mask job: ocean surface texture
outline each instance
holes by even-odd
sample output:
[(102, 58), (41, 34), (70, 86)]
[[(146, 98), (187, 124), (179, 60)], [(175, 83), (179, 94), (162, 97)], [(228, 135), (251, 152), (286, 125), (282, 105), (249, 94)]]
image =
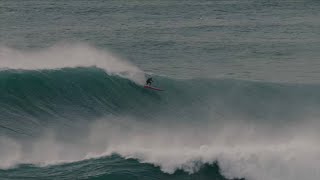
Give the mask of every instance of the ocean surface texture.
[[(320, 0), (131, 0), (0, 0), (0, 180), (69, 180), (73, 179), (92, 180), (313, 180), (320, 179), (320, 58)], [(166, 90), (161, 92), (142, 88), (147, 77), (154, 77), (154, 86)]]

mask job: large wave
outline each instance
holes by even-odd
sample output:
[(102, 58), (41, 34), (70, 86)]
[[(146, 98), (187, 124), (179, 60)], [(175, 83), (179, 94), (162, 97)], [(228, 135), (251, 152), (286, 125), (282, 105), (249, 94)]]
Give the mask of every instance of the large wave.
[[(197, 173), (203, 170), (205, 163), (211, 167), (216, 162), (225, 178), (268, 179), (319, 179), (318, 161), (320, 152), (318, 127), (319, 107), (320, 102), (319, 85), (282, 84), (225, 79), (191, 79), (181, 80), (155, 76), (156, 84), (164, 88), (165, 92), (157, 92), (145, 89), (138, 83), (133, 82), (130, 76), (125, 76), (117, 71), (108, 72), (111, 67), (71, 65), (65, 66), (22, 68), (8, 65), (0, 73), (0, 100), (1, 104), (0, 115), (0, 168), (5, 169), (15, 167), (22, 164), (31, 164), (40, 166), (75, 162), (93, 158), (98, 163), (105, 157), (111, 157), (116, 154), (124, 158), (131, 158), (160, 167), (163, 172), (173, 173), (180, 169), (189, 173)], [(73, 50), (64, 49), (69, 53)], [(39, 57), (36, 53), (33, 57)]]
[(97, 67), (106, 70), (104, 71), (110, 74), (116, 74), (121, 76), (132, 80), (137, 83), (143, 83), (145, 78), (141, 70), (129, 62), (124, 60), (110, 52), (103, 51), (93, 47), (87, 44), (81, 43), (75, 44), (61, 43), (46, 49), (29, 51), (25, 50), (18, 50), (4, 46), (0, 46), (0, 69), (21, 69), (26, 70), (49, 69), (56, 69), (70, 67), (88, 67), (92, 66)]

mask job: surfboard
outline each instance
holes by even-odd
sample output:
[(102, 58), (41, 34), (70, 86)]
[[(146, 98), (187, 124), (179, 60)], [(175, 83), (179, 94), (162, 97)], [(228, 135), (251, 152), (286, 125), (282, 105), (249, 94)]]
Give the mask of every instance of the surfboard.
[(162, 89), (158, 88), (146, 85), (145, 84), (144, 88), (150, 89), (158, 91), (165, 91)]

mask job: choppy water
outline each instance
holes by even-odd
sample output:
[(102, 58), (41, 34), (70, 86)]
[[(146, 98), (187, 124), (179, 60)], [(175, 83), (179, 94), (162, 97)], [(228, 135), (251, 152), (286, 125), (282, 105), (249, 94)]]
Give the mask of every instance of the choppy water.
[[(320, 151), (319, 135), (320, 74), (318, 61), (320, 53), (320, 1), (256, 1), (252, 0), (194, 1), (51, 1), (31, 0), (27, 1), (1, 0), (0, 6), (0, 179), (225, 179), (272, 180), (316, 179), (320, 177), (318, 163)], [(151, 91), (142, 87), (147, 76), (154, 76), (154, 85), (163, 88), (163, 92)]]

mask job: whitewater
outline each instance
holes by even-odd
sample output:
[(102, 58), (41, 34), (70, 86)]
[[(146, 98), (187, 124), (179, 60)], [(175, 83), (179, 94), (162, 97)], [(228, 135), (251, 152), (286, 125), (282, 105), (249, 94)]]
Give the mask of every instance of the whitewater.
[[(0, 153), (1, 160), (0, 167), (4, 169), (21, 168), (19, 164), (31, 164), (41, 167), (52, 167), (90, 159), (98, 159), (116, 154), (126, 159), (136, 159), (142, 163), (148, 163), (160, 168), (165, 173), (171, 174), (180, 169), (190, 173), (196, 173), (205, 165), (218, 164), (222, 175), (227, 178), (266, 179), (301, 179), (305, 177), (318, 178), (317, 163), (320, 151), (317, 139), (319, 138), (318, 125), (319, 85), (311, 85), (283, 84), (224, 79), (175, 79), (157, 76), (158, 83), (171, 90), (159, 93), (144, 89), (140, 83), (145, 79), (132, 78), (137, 74), (141, 76), (142, 71), (134, 65), (87, 45), (70, 45), (59, 48), (55, 47), (35, 52), (23, 52), (6, 48), (1, 51), (1, 64), (5, 64), (0, 74), (1, 88), (1, 121), (2, 135), (0, 141), (1, 149)], [(64, 58), (75, 57), (87, 57), (89, 54), (91, 58), (88, 62), (64, 63)], [(33, 66), (24, 66), (16, 62), (28, 62), (31, 58), (33, 62), (46, 60)], [(55, 58), (54, 64), (50, 64), (50, 58)], [(5, 169), (2, 178), (7, 178)], [(103, 59), (107, 66), (100, 64)]]
[[(154, 179), (177, 180), (193, 179), (210, 180), (309, 180), (320, 179), (319, 161), (320, 157), (319, 128), (320, 82), (319, 61), (320, 44), (319, 1), (255, 1), (251, 0), (195, 1), (100, 1), (76, 1), (32, 0), (28, 1), (4, 0), (0, 2), (0, 180), (36, 179), (43, 180), (61, 179), (112, 180)], [(145, 80), (150, 77), (154, 78), (153, 86), (166, 90), (159, 92), (144, 88)]]

